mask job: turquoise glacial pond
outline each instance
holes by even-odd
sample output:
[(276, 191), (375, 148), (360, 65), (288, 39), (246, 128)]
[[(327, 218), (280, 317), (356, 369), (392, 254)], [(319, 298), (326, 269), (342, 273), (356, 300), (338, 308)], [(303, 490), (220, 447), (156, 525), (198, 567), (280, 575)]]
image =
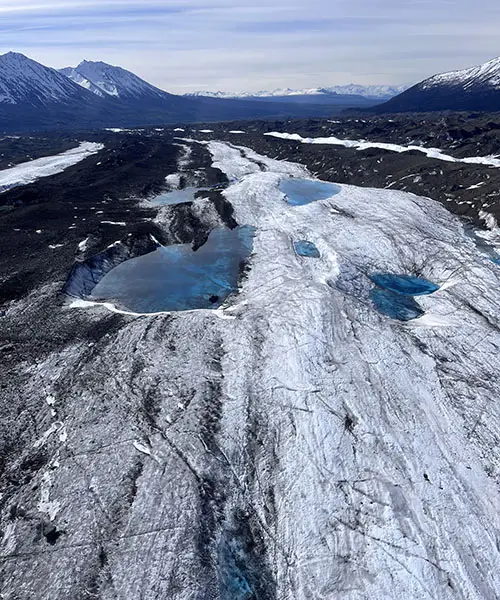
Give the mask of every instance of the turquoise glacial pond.
[(151, 203), (156, 206), (173, 205), (195, 201), (195, 194), (200, 191), (207, 191), (211, 188), (188, 187), (181, 190), (175, 190), (162, 193), (151, 200)]
[(431, 294), (438, 290), (439, 286), (428, 280), (423, 278), (409, 275), (402, 275), (387, 273), (375, 273), (368, 276), (373, 283), (377, 286), (370, 291), (370, 297), (376, 309), (382, 314), (401, 321), (407, 321), (421, 317), (426, 313), (413, 297)]
[(438, 290), (439, 286), (423, 278), (407, 275), (399, 275), (387, 273), (376, 273), (369, 276), (372, 282), (379, 287), (396, 293), (414, 296), (431, 294)]
[(220, 228), (212, 231), (206, 243), (194, 252), (190, 244), (180, 244), (160, 248), (149, 254), (126, 261), (109, 272), (96, 286), (92, 292), (92, 298), (98, 300), (114, 301), (126, 309), (140, 313), (216, 308), (220, 306), (229, 295), (237, 291), (242, 268), (250, 256), (253, 247), (254, 227), (242, 226), (232, 230)]
[(375, 307), (380, 313), (397, 320), (403, 321), (407, 321), (418, 318), (424, 315), (424, 311), (412, 296), (408, 296), (403, 294), (399, 294), (388, 290), (375, 287), (370, 291), (370, 297)]
[(309, 241), (305, 240), (302, 240), (294, 242), (294, 248), (296, 253), (300, 256), (314, 258), (320, 258), (320, 253), (315, 244)]
[(316, 180), (293, 178), (282, 180), (279, 186), (280, 191), (285, 194), (287, 203), (294, 206), (306, 205), (315, 201), (327, 199), (332, 197), (341, 191), (341, 187), (335, 184)]

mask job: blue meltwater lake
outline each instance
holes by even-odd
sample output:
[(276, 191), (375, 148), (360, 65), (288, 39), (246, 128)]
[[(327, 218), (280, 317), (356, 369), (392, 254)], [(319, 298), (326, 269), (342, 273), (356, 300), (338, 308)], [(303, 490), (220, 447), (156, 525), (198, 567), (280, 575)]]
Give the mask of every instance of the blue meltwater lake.
[(190, 244), (179, 244), (160, 248), (149, 254), (126, 261), (109, 272), (92, 291), (92, 299), (112, 301), (129, 310), (140, 313), (216, 308), (220, 306), (229, 295), (237, 291), (242, 268), (252, 252), (255, 229), (249, 226), (242, 226), (234, 229), (216, 229), (211, 232), (206, 243), (194, 252)]
[(297, 206), (306, 205), (313, 202), (330, 198), (337, 194), (341, 191), (341, 187), (335, 184), (316, 180), (293, 178), (282, 180), (279, 186), (280, 191), (285, 194), (287, 203), (293, 206)]
[(423, 278), (409, 275), (400, 275), (388, 273), (375, 273), (368, 276), (376, 287), (371, 290), (370, 297), (376, 309), (382, 314), (401, 321), (407, 321), (419, 318), (426, 313), (413, 297), (432, 294), (439, 289), (439, 286), (428, 280)]
[(427, 295), (433, 293), (439, 289), (439, 286), (423, 278), (409, 275), (399, 275), (387, 273), (376, 273), (369, 276), (372, 282), (379, 287), (393, 292), (412, 296), (423, 295)]
[(160, 194), (151, 200), (151, 203), (156, 206), (174, 205), (188, 202), (192, 202), (196, 199), (195, 196), (198, 191), (207, 191), (211, 188), (187, 187), (181, 190), (176, 190), (164, 192)]
[(395, 293), (388, 290), (375, 287), (370, 292), (370, 298), (378, 312), (393, 319), (404, 321), (412, 320), (423, 316), (425, 312), (412, 296)]
[(294, 242), (294, 247), (295, 251), (299, 256), (313, 258), (320, 258), (320, 253), (318, 249), (314, 243), (306, 240), (302, 240)]

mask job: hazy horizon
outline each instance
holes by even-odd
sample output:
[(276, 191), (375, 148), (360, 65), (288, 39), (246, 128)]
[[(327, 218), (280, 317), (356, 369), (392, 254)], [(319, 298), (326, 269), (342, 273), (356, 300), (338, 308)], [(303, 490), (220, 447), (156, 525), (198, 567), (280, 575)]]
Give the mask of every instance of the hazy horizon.
[(176, 94), (200, 90), (232, 92), (282, 88), (308, 88), (348, 84), (375, 85), (409, 85), (438, 72), (460, 69), (482, 63), (500, 54), (497, 38), (500, 8), (485, 0), (478, 0), (473, 6), (465, 0), (412, 0), (313, 0), (309, 1), (255, 0), (251, 6), (238, 5), (228, 0), (204, 2), (196, 1), (147, 0), (141, 4), (125, 0), (76, 0), (70, 4), (62, 0), (15, 3), (10, 0), (0, 0), (1, 32), (0, 54), (11, 50), (20, 52), (48, 66), (58, 68), (76, 65), (83, 60), (99, 60), (128, 69), (159, 88)]

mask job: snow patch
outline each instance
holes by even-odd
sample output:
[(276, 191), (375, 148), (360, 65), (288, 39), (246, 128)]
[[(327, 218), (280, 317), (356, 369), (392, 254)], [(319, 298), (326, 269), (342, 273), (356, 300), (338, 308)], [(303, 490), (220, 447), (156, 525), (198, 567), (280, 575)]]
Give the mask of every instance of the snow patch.
[(80, 252), (84, 252), (87, 248), (88, 242), (90, 238), (88, 237), (78, 243), (78, 249)]
[(484, 221), (486, 225), (489, 230), (494, 230), (498, 228), (498, 225), (496, 219), (492, 214), (487, 212), (481, 209), (478, 213), (479, 217)]
[(152, 453), (150, 448), (142, 443), (134, 440), (133, 442), (133, 446), (140, 452), (147, 455), (151, 456)]
[(170, 186), (175, 189), (178, 189), (180, 185), (181, 181), (181, 174), (179, 173), (174, 173), (166, 176), (165, 179), (166, 183)]

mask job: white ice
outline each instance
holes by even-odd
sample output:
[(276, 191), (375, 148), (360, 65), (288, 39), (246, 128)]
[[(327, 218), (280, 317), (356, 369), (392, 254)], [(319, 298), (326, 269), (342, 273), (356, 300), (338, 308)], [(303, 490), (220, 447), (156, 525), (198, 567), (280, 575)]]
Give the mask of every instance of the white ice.
[(28, 162), (0, 171), (0, 193), (4, 192), (14, 187), (31, 183), (41, 178), (57, 174), (74, 165), (91, 155), (95, 154), (104, 148), (102, 144), (87, 142), (81, 142), (79, 146), (60, 154), (41, 158)]
[(78, 243), (78, 251), (83, 252), (87, 249), (88, 241), (89, 241), (89, 237), (85, 238), (85, 239)]
[[(284, 176), (305, 176), (302, 166), (274, 161), (247, 151), (246, 161), (237, 148), (214, 142), (209, 145), (216, 166), (239, 181), (224, 192), (234, 207), (237, 221), (257, 228), (251, 271), (238, 300), (242, 305), (234, 325), (224, 333), (224, 390), (228, 403), (223, 422), (230, 437), (219, 440), (226, 455), (235, 463), (245, 441), (236, 405), (251, 405), (267, 422), (260, 434), (254, 486), (248, 491), (261, 518), (266, 523), (262, 490), (271, 477), (277, 512), (270, 535), (265, 535), (274, 563), (279, 598), (408, 599), (450, 599), (495, 598), (500, 588), (499, 524), (500, 408), (498, 404), (500, 269), (482, 257), (463, 230), (461, 222), (434, 201), (403, 192), (345, 186), (334, 198), (294, 208), (286, 203), (277, 185)], [(369, 301), (369, 272), (418, 273), (443, 286), (439, 292), (419, 299), (427, 314), (406, 326), (378, 314)], [(312, 240), (321, 252), (321, 259), (298, 258), (291, 249), (293, 239)], [(269, 475), (272, 447), (279, 467)], [(265, 164), (264, 172), (252, 159)]]
[(304, 138), (298, 134), (294, 134), (275, 132), (268, 132), (263, 135), (289, 140), (298, 141), (305, 144), (337, 145), (358, 150), (364, 150), (372, 148), (381, 149), (400, 153), (412, 151), (417, 151), (427, 155), (427, 157), (448, 162), (455, 162), (473, 164), (479, 164), (497, 167), (500, 167), (500, 159), (496, 156), (486, 156), (459, 158), (453, 157), (436, 148), (428, 148), (414, 145), (406, 146), (390, 143), (374, 142), (351, 140), (343, 140), (334, 136), (313, 138)]

